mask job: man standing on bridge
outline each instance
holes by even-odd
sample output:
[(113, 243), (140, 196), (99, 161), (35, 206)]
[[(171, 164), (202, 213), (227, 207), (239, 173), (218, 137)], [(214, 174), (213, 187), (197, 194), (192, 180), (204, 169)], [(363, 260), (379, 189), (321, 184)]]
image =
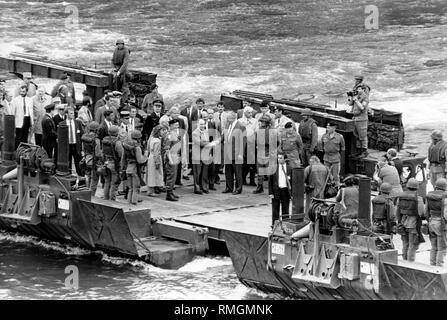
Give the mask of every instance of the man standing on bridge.
[(116, 40), (116, 47), (113, 54), (112, 60), (112, 64), (114, 68), (114, 81), (116, 85), (116, 90), (123, 92), (123, 96), (121, 101), (126, 101), (129, 91), (126, 80), (128, 63), (130, 52), (128, 48), (124, 44), (124, 40)]

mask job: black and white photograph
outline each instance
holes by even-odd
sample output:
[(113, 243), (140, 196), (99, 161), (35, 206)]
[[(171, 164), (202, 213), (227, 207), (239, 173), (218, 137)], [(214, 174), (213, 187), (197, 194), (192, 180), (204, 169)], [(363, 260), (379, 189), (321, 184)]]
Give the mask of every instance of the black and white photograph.
[(0, 300), (138, 300), (168, 302), (158, 309), (165, 319), (256, 317), (268, 319), (298, 307), (301, 302), (320, 300), (447, 300), (447, 1), (443, 0), (93, 0), (0, 0)]

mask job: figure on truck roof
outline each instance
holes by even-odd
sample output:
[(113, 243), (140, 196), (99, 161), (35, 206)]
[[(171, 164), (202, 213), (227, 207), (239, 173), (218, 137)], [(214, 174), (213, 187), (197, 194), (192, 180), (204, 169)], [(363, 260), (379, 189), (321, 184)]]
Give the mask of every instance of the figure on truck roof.
[(116, 40), (116, 47), (113, 54), (112, 60), (112, 64), (114, 68), (113, 75), (114, 73), (114, 81), (116, 90), (120, 91), (124, 93), (121, 101), (126, 101), (129, 93), (130, 94), (127, 83), (127, 79), (131, 76), (128, 72), (128, 64), (130, 52), (126, 46), (125, 48), (124, 40)]

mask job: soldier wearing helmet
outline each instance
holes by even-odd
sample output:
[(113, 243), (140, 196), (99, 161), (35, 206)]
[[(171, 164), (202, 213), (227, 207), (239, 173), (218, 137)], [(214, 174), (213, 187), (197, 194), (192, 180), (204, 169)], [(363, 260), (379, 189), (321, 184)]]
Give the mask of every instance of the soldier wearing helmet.
[(136, 205), (137, 203), (142, 201), (138, 199), (138, 195), (140, 190), (140, 178), (138, 174), (138, 165), (145, 164), (148, 158), (146, 154), (143, 154), (141, 143), (142, 133), (138, 130), (133, 130), (130, 134), (129, 139), (125, 140), (123, 143), (124, 154), (121, 160), (121, 167), (124, 168), (127, 176), (127, 183), (129, 187), (127, 198), (129, 203)]
[(447, 147), (446, 143), (443, 139), (442, 131), (438, 130), (434, 130), (431, 135), (432, 142), (428, 149), (429, 171), (429, 178), (434, 189), (438, 178), (446, 178), (446, 171)]
[(401, 235), (403, 246), (403, 251), (402, 255), (404, 260), (414, 261), (416, 252), (420, 243), (426, 242), (425, 241), (421, 233), (422, 218), (424, 214), (424, 206), (422, 197), (418, 196), (418, 192), (419, 182), (414, 178), (410, 178), (407, 183), (407, 190), (400, 193), (397, 197), (397, 203), (396, 216), (398, 224), (397, 227), (397, 233)]
[(429, 237), (431, 244), (430, 261), (430, 265), (443, 266), (445, 255), (447, 251), (447, 244), (445, 226), (445, 219), (447, 215), (446, 210), (447, 206), (446, 199), (447, 179), (443, 178), (438, 178), (435, 185), (435, 190), (428, 192), (426, 199), (425, 217), (428, 221)]
[(104, 200), (116, 200), (116, 194), (118, 187), (120, 183), (120, 161), (124, 151), (122, 143), (118, 137), (119, 131), (119, 127), (113, 124), (108, 130), (108, 135), (102, 140), (104, 163), (105, 168), (104, 173)]
[(128, 63), (130, 52), (128, 48), (124, 44), (124, 40), (120, 39), (116, 41), (116, 47), (113, 54), (112, 60), (112, 64), (114, 68), (114, 79), (115, 89), (119, 91), (123, 92), (122, 101), (126, 101), (129, 94), (130, 93), (127, 85), (126, 76), (128, 76)]
[(99, 179), (97, 169), (101, 162), (102, 164), (102, 155), (100, 143), (97, 134), (99, 128), (99, 124), (95, 121), (93, 121), (88, 124), (87, 128), (87, 132), (84, 133), (81, 138), (83, 148), (84, 158), (83, 160), (85, 169), (85, 173), (87, 176), (87, 187), (91, 189), (92, 196), (95, 196), (96, 191)]
[(390, 195), (392, 188), (391, 184), (385, 182), (380, 185), (380, 192), (372, 201), (372, 213), (373, 231), (379, 233), (388, 234), (395, 233), (396, 226), (395, 209), (394, 205), (393, 200)]

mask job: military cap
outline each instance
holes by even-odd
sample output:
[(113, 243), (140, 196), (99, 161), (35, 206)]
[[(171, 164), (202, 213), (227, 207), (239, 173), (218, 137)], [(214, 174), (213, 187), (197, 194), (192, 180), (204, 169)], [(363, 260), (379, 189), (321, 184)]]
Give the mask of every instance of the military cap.
[(414, 178), (410, 178), (407, 183), (407, 185), (406, 185), (408, 189), (410, 189), (417, 190), (419, 186), (419, 182)]
[(336, 127), (337, 125), (338, 124), (334, 121), (328, 121), (327, 126)]
[(120, 39), (117, 39), (119, 40), (116, 40), (116, 45), (119, 44), (124, 44), (124, 40)]
[(269, 102), (271, 101), (267, 100), (263, 100), (260, 105), (260, 109), (261, 108), (269, 107)]
[(312, 115), (312, 111), (309, 109), (307, 108), (303, 110), (301, 114), (302, 115)]
[(270, 123), (271, 121), (271, 117), (268, 117), (270, 116), (264, 114), (264, 115), (258, 120), (262, 122), (266, 122)]
[(445, 191), (447, 188), (447, 179), (443, 178), (439, 178), (436, 180), (435, 187), (437, 189), (439, 189)]
[(355, 77), (355, 80), (362, 80), (365, 78), (361, 75), (355, 75), (354, 79)]
[(108, 131), (109, 135), (113, 136), (117, 136), (119, 132), (119, 130), (120, 130), (118, 126), (114, 125), (113, 125), (109, 127)]
[(55, 109), (55, 104), (53, 103), (51, 103), (49, 104), (44, 107), (46, 109), (44, 110), (50, 111)]
[(130, 116), (130, 112), (126, 110), (124, 110), (120, 112), (120, 116), (123, 117), (128, 117)]
[(23, 72), (22, 74), (23, 78), (32, 78), (32, 73), (30, 72)]
[(380, 187), (380, 191), (383, 193), (387, 193), (389, 194), (391, 192), (392, 188), (391, 184), (386, 182), (383, 182)]
[(169, 121), (169, 125), (177, 123), (179, 123), (179, 120), (177, 119), (172, 119)]
[(138, 139), (142, 138), (142, 133), (138, 130), (133, 130), (130, 135), (132, 139)]
[(89, 123), (88, 126), (88, 130), (93, 131), (98, 130), (100, 125), (99, 124), (98, 122), (94, 121), (93, 121)]
[(437, 139), (442, 139), (443, 137), (442, 131), (440, 130), (435, 130), (431, 133), (431, 137)]
[(161, 104), (163, 107), (164, 103), (161, 99), (157, 99), (153, 101), (152, 104), (153, 105), (157, 103)]
[(69, 76), (65, 73), (64, 73), (60, 76), (60, 80), (66, 80), (68, 77)]
[(123, 93), (119, 91), (112, 91), (112, 96), (115, 97), (119, 97), (123, 95)]

